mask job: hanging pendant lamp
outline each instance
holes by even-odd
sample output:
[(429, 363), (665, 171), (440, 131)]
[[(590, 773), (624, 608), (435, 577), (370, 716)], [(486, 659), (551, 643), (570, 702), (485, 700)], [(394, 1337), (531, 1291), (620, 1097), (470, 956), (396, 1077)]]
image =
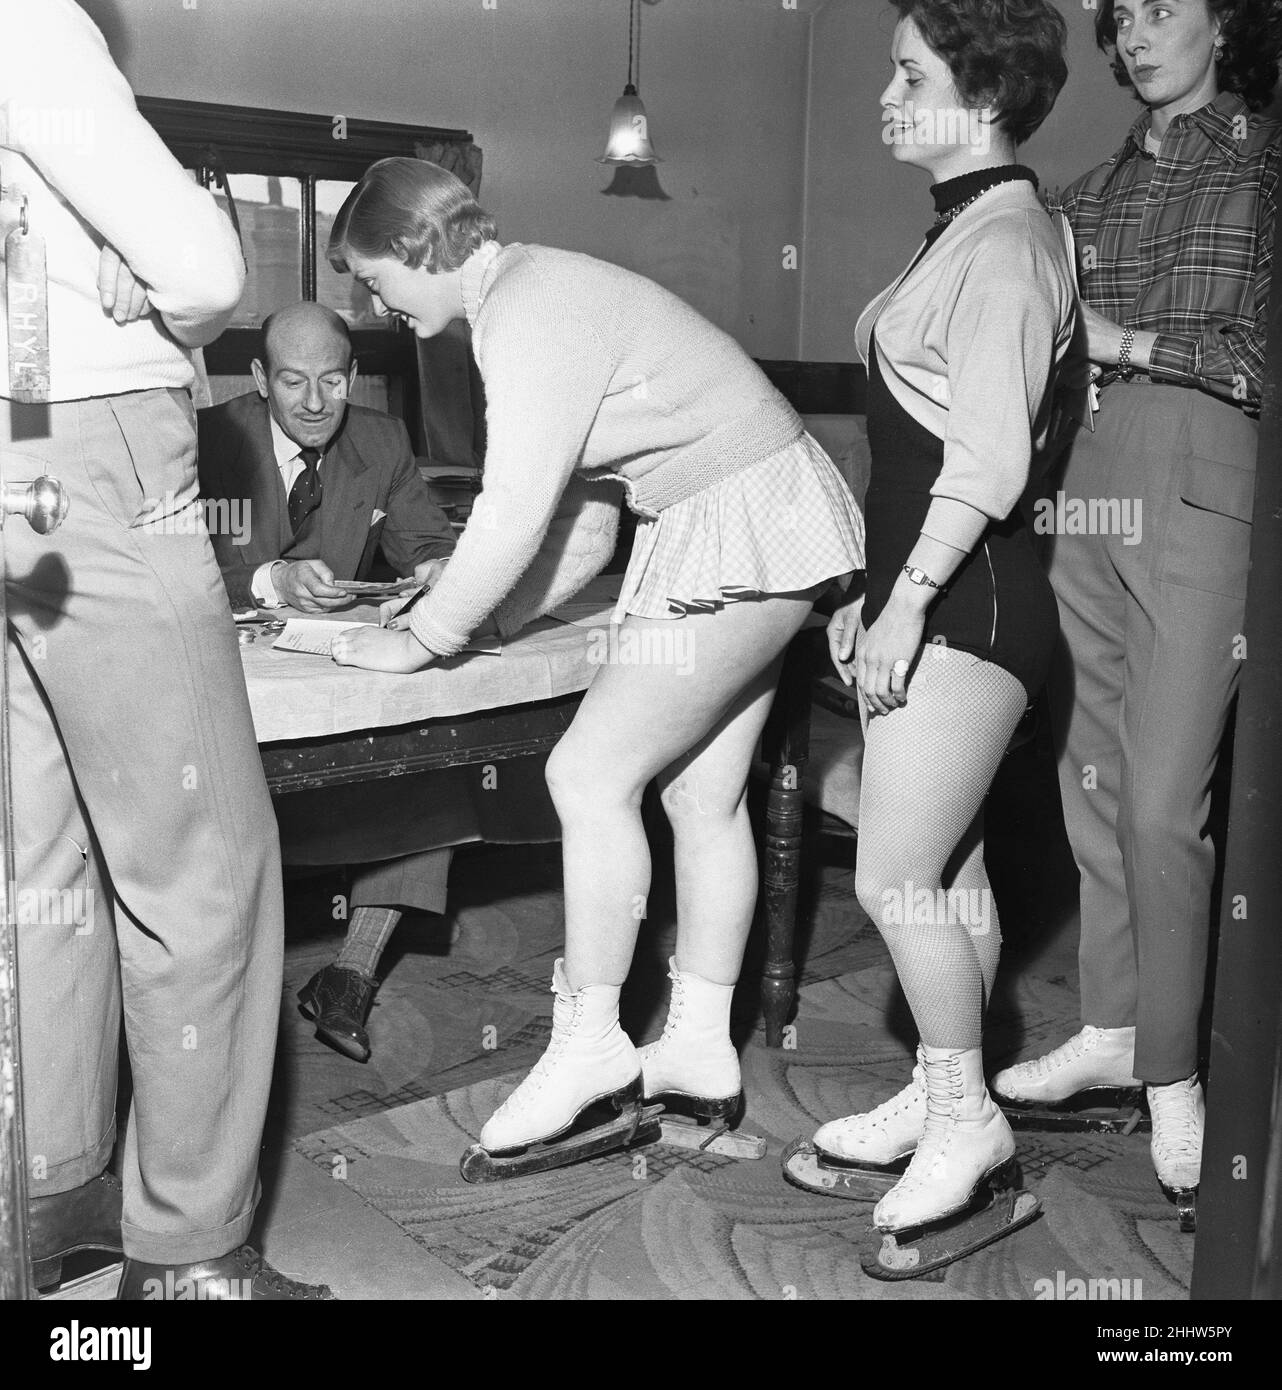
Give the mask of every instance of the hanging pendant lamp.
[(640, 44), (640, 13), (637, 0), (629, 0), (628, 78), (623, 94), (614, 105), (605, 153), (597, 162), (628, 167), (651, 166), (661, 161), (654, 151), (648, 132), (648, 118), (633, 78), (634, 32), (638, 71)]

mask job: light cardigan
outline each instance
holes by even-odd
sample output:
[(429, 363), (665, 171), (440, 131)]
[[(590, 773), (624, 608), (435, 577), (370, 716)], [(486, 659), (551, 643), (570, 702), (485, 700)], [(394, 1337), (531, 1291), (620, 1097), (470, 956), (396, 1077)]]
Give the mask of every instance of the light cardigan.
[[(211, 319), (228, 313), (240, 295), (245, 271), (236, 235), (210, 195), (188, 175), (137, 110), (131, 90), (113, 62), (101, 33), (73, 0), (0, 0), (0, 179), (6, 194), (0, 205), (0, 242), (20, 220), (20, 195), (27, 196), (29, 228), (46, 240), (52, 400), (63, 401), (150, 389), (189, 387), (194, 375), (190, 354), (167, 333), (161, 315), (179, 330), (206, 329)], [(120, 326), (101, 307), (96, 283), (102, 242), (111, 244), (146, 287), (154, 312)], [(0, 398), (8, 393), (8, 341), (0, 326)]]
[(927, 254), (871, 303), (856, 325), (856, 347), (865, 365), (874, 328), (881, 372), (894, 398), (916, 421), (944, 442), (944, 458), (922, 534), (969, 552), (974, 542), (973, 522), (959, 502), (997, 521), (1010, 514), (1027, 487), (1033, 455), (1045, 444), (1050, 420), (1055, 371), (1070, 349), (1076, 322), (1076, 288), (1062, 240), (1030, 184), (1022, 180), (993, 187), (956, 218)]
[(462, 267), (462, 297), (486, 394), (487, 447), (482, 490), (449, 565), (435, 590), (411, 611), (411, 629), (420, 642), (438, 655), (455, 653), (491, 612), (504, 636), (571, 596), (607, 562), (614, 546), (620, 497), (609, 481), (622, 482), (634, 510), (648, 517), (782, 450), (804, 433), (800, 418), (735, 341), (665, 289), (636, 274), (586, 255), (543, 247), (488, 243), (477, 250)]

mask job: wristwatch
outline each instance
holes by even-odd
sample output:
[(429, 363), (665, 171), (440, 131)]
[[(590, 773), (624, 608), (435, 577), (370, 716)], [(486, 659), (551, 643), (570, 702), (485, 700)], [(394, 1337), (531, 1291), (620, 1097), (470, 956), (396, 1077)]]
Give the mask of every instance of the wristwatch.
[(938, 584), (919, 568), (906, 564), (903, 567), (903, 571), (912, 583), (919, 586), (932, 588), (942, 593), (945, 586)]

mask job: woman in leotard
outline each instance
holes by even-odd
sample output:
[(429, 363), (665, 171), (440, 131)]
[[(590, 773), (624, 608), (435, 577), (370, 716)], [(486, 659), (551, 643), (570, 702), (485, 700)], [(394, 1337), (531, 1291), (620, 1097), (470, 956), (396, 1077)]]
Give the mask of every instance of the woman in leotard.
[(1016, 725), (1044, 680), (1057, 631), (1056, 605), (1020, 507), (1036, 454), (1047, 438), (1055, 369), (1074, 336), (1074, 289), (1063, 245), (1037, 197), (1035, 175), (1015, 161), (1015, 150), (1047, 116), (1066, 77), (1064, 20), (1042, 0), (895, 0), (901, 16), (893, 41), (894, 78), (881, 98), (896, 159), (931, 173), (937, 220), (909, 268), (858, 321), (857, 342), (868, 371), (868, 425), (873, 463), (866, 503), (868, 554), (866, 596), (837, 612), (828, 632), (837, 669), (860, 689), (866, 723), (857, 878), (858, 897), (885, 937), (919, 1032), (918, 1064), (907, 1088), (874, 1111), (827, 1123), (814, 1138), (821, 1156), (887, 1168), (911, 1153), (907, 1169), (874, 1210), (875, 1227), (902, 1232), (963, 1211), (987, 1179), (1008, 1168), (1015, 1149), (1008, 1125), (986, 1090), (981, 1059), (981, 1026), (998, 962), (1000, 933), (983, 860), (983, 801)]

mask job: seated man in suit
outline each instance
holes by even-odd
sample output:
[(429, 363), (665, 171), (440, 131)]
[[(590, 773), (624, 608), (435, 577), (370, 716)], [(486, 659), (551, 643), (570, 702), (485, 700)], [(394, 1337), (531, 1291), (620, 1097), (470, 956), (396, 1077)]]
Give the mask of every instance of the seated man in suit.
[[(339, 314), (314, 302), (301, 302), (274, 313), (264, 322), (261, 357), (251, 365), (258, 390), (198, 413), (200, 493), (210, 501), (238, 502), (250, 523), (242, 532), (211, 536), (233, 610), (288, 605), (305, 612), (324, 612), (352, 602), (332, 581), (368, 578), (378, 546), (397, 573), (433, 584), (454, 547), (454, 532), (417, 472), (407, 431), (398, 419), (347, 401), (357, 370), (347, 326)], [(365, 1023), (377, 983), (375, 974), (382, 951), (405, 907), (443, 913), (451, 851), (443, 848), (359, 868), (353, 882), (349, 933), (337, 960), (314, 975), (298, 996), (305, 1014), (316, 1020), (318, 1036), (341, 1052), (365, 1062), (371, 1053)]]

